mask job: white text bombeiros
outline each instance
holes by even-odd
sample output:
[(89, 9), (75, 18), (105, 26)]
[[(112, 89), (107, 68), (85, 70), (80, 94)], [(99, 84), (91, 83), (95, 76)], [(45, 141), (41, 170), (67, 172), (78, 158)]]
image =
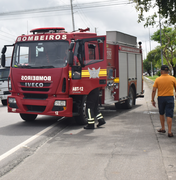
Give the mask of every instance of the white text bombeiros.
[(17, 38), (17, 42), (24, 41), (37, 41), (52, 40), (66, 40), (67, 39), (67, 35), (66, 34), (62, 35), (56, 34), (58, 35), (38, 35), (24, 36), (20, 36)]
[(51, 76), (21, 76), (21, 80), (26, 81), (30, 81), (28, 80), (33, 81), (51, 81)]

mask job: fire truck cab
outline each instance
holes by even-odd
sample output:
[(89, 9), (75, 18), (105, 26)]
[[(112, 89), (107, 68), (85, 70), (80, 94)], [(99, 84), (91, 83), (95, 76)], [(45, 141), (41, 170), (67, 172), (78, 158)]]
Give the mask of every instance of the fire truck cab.
[[(106, 85), (106, 49), (105, 36), (98, 36), (94, 33), (89, 33), (82, 29), (77, 32), (67, 33), (63, 27), (59, 28), (39, 28), (31, 30), (32, 35), (23, 35), (18, 37), (14, 45), (9, 77), (8, 81), (11, 94), (8, 98), (8, 112), (19, 113), (22, 119), (26, 121), (34, 121), (38, 114), (69, 117), (76, 116), (76, 121), (80, 124), (85, 124), (86, 120), (84, 111), (86, 96), (92, 90), (98, 87), (103, 89)], [(5, 61), (5, 54), (6, 46), (4, 46), (2, 53), (2, 61)], [(69, 46), (71, 46), (73, 52), (71, 53), (72, 57), (70, 57), (68, 61)]]

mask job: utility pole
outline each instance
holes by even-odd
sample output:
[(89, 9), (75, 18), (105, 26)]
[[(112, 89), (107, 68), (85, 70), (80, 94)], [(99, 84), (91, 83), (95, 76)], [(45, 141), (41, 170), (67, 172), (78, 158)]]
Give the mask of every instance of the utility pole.
[(27, 22), (27, 36), (28, 34), (28, 20)]
[(95, 26), (95, 33), (97, 33), (97, 28)]
[(151, 52), (151, 44), (150, 31), (150, 27), (149, 30), (149, 40), (150, 50)]
[(151, 63), (151, 77), (153, 77), (153, 73), (152, 62)]
[[(150, 50), (151, 52), (151, 47), (150, 34), (150, 27), (149, 30), (149, 40)], [(151, 63), (151, 75), (153, 78), (153, 73), (152, 62)]]
[(73, 9), (72, 0), (70, 0), (71, 6), (72, 19), (73, 31), (75, 31), (74, 16)]
[(161, 52), (161, 63), (163, 66), (163, 55), (162, 48), (162, 44), (161, 31), (161, 24), (160, 15), (159, 13), (159, 17), (160, 31), (160, 38)]

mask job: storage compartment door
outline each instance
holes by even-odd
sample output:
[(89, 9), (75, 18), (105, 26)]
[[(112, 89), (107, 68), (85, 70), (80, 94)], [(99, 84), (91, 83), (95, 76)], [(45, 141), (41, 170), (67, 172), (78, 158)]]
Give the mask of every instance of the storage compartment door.
[(137, 62), (137, 94), (141, 93), (142, 91), (142, 58), (140, 54), (135, 56), (137, 56), (137, 60), (136, 58)]
[(127, 98), (128, 90), (128, 84), (127, 69), (127, 53), (124, 53), (120, 52), (119, 55), (119, 100), (125, 99)]
[(136, 80), (136, 59), (135, 54), (128, 54), (128, 80)]

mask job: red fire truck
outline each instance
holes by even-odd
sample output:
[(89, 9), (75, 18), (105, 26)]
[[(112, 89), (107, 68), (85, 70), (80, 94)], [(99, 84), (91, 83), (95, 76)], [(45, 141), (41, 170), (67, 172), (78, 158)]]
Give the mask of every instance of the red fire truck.
[[(86, 32), (90, 29), (81, 29), (75, 32), (66, 32), (63, 27), (54, 27), (50, 28), (39, 28), (29, 31), (33, 34), (27, 35), (22, 35), (17, 38), (14, 47), (11, 63), (10, 72), (8, 80), (8, 87), (11, 94), (8, 98), (8, 112), (19, 113), (22, 119), (26, 121), (32, 121), (36, 119), (37, 115), (47, 115), (63, 117), (74, 117), (78, 124), (83, 124), (87, 123), (85, 112), (85, 104), (87, 95), (94, 89), (98, 87), (101, 89), (100, 100), (100, 104), (110, 104), (114, 103), (116, 107), (123, 106), (130, 109), (135, 103), (136, 98), (143, 96), (142, 65), (142, 51), (141, 46), (137, 49), (136, 37), (125, 34), (115, 31), (108, 31), (106, 36), (99, 36), (95, 33)], [(5, 45), (2, 50), (2, 54), (1, 58), (2, 66), (5, 66), (5, 53), (8, 45)]]

